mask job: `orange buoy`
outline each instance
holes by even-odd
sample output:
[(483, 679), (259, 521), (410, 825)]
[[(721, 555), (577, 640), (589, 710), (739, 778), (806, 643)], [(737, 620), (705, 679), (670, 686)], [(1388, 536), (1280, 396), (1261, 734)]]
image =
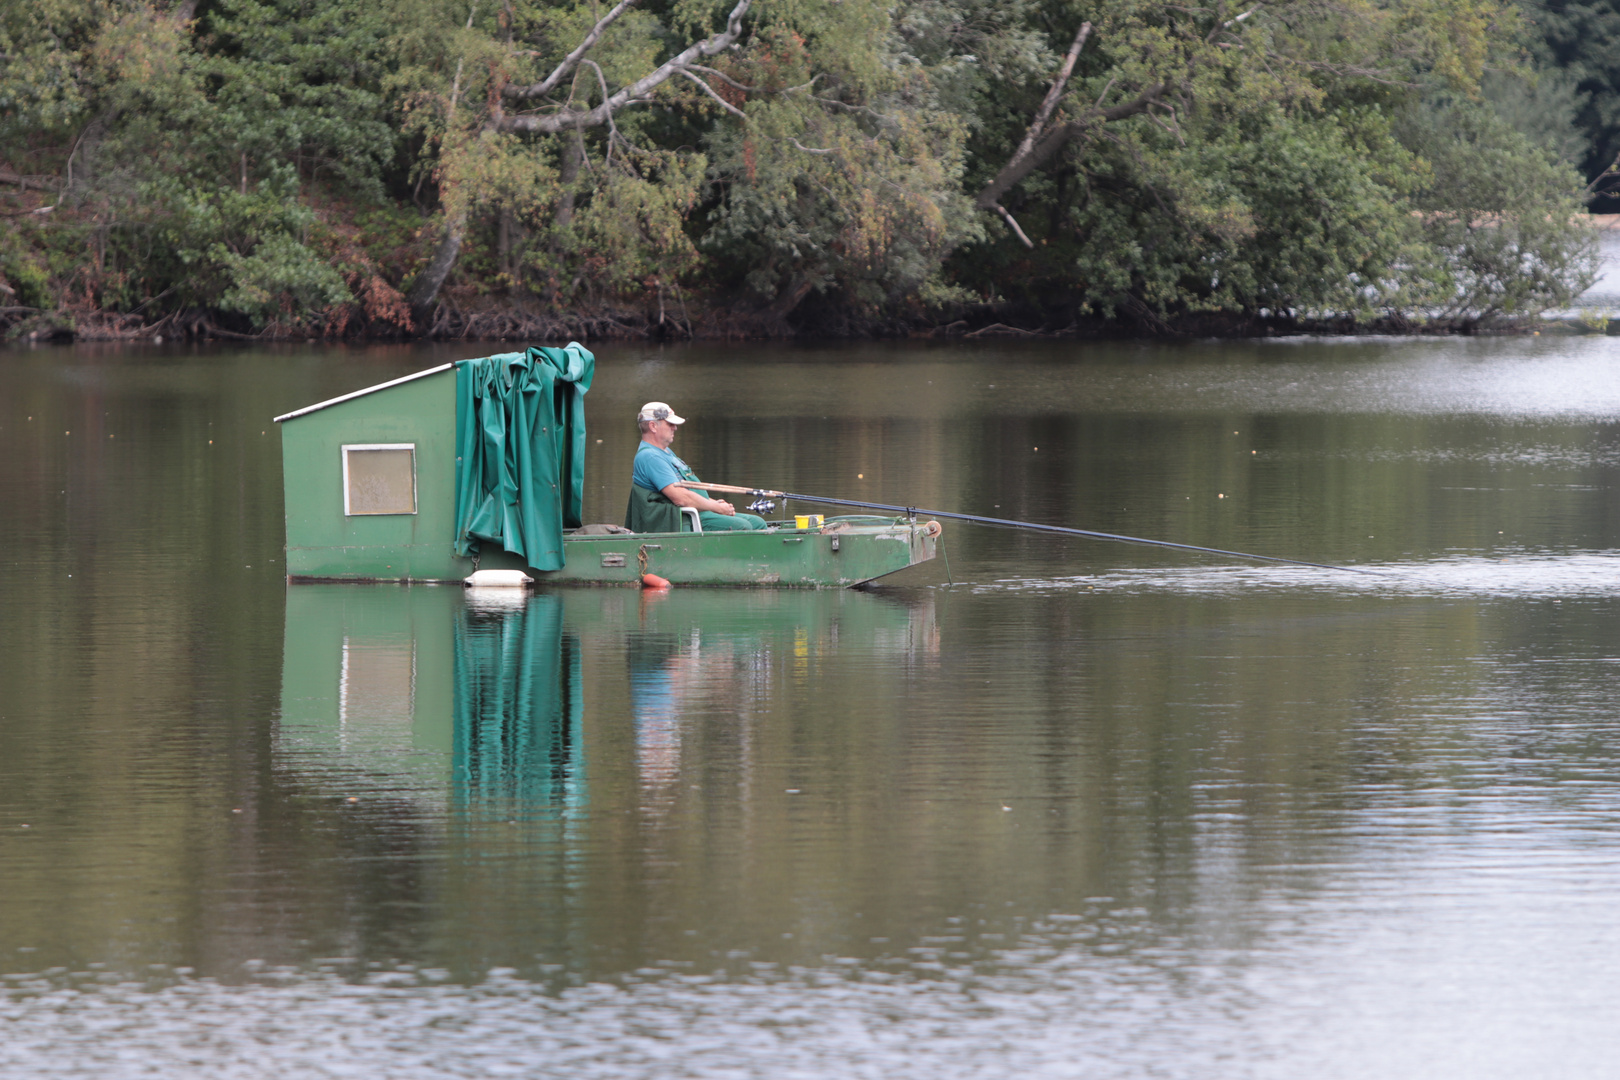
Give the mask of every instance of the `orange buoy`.
[(671, 583), (666, 579), (658, 575), (650, 573), (644, 573), (641, 578), (641, 583), (644, 588), (666, 590), (671, 588)]

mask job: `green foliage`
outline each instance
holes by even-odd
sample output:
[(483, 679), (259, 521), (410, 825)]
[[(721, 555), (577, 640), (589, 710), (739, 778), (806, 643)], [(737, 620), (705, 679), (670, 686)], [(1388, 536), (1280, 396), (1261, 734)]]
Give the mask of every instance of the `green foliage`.
[[(1170, 85), (1154, 105), (1117, 122), (1092, 121), (1057, 160), (1010, 192), (1009, 207), (1036, 242), (1028, 252), (994, 225), (992, 245), (959, 251), (954, 266), (979, 293), (1132, 318), (1150, 325), (1191, 312), (1425, 318), (1465, 323), (1545, 309), (1584, 289), (1591, 245), (1575, 223), (1574, 178), (1549, 159), (1557, 128), (1539, 144), (1514, 132), (1502, 118), (1514, 108), (1543, 116), (1564, 104), (1555, 81), (1510, 100), (1511, 46), (1519, 27), (1511, 10), (1465, 0), (1377, 5), (1312, 1), (1258, 8), (1240, 26), (1223, 6), (1106, 5), (1091, 12), (1099, 45), (1081, 56), (1069, 116)], [(1029, 86), (1018, 109), (984, 130), (983, 161), (1004, 161), (1037, 96)], [(1438, 96), (1470, 106), (1433, 114)], [(1423, 129), (1409, 118), (1428, 114), (1440, 128)], [(1495, 110), (1479, 100), (1494, 89)]]
[(318, 244), (322, 233), (329, 230), (336, 234), (326, 243), (338, 256), (340, 269), (347, 271), (390, 266), (403, 278), (415, 270), (412, 259), (420, 257), (418, 240), (428, 222), (426, 215), (411, 204), (390, 202), (373, 204), (362, 202), (343, 213), (344, 226), (339, 233), (328, 220), (311, 235), (311, 243)]
[(199, 24), (202, 44), (194, 69), (207, 95), (185, 118), (199, 174), (226, 175), (245, 169), (268, 169), (273, 162), (295, 162), (305, 178), (330, 178), (352, 193), (380, 198), (382, 175), (393, 165), (400, 146), (399, 131), (381, 89), (390, 67), (389, 40), (395, 29), (386, 6), (306, 0), (217, 0)]
[(1251, 123), (1215, 131), (1209, 141), (1170, 156), (1166, 171), (1142, 179), (1158, 195), (1132, 205), (1133, 237), (1124, 245), (1117, 203), (1099, 198), (1078, 209), (1075, 222), (1086, 237), (1075, 265), (1089, 286), (1085, 299), (1108, 312), (1122, 295), (1136, 294), (1161, 313), (1176, 309), (1318, 315), (1374, 313), (1385, 297), (1386, 278), (1413, 238), (1410, 219), (1383, 180), (1388, 175), (1362, 141), (1330, 118), (1310, 124), (1277, 112)]
[(1586, 96), (1578, 90), (1576, 79), (1567, 71), (1524, 67), (1489, 73), (1481, 83), (1482, 96), (1499, 120), (1562, 162), (1580, 168), (1591, 144), (1576, 122)]
[(1119, 145), (1097, 149), (1084, 176), (1069, 174), (1038, 190), (1052, 205), (1024, 216), (1040, 240), (1036, 253), (1022, 260), (1029, 299), (1068, 281), (1081, 310), (1111, 316), (1123, 311), (1156, 319), (1175, 313), (1231, 311), (1310, 315), (1379, 313), (1390, 298), (1388, 276), (1416, 239), (1414, 223), (1399, 199), (1401, 167), (1411, 168), (1410, 158), (1391, 144), (1377, 117), (1328, 119), (1308, 123), (1275, 109), (1233, 125), (1181, 131), (1181, 139), (1146, 125)]
[(340, 274), (308, 248), (284, 233), (272, 233), (258, 242), (249, 254), (240, 254), (220, 246), (213, 247), (209, 253), (219, 261), (229, 280), (229, 287), (219, 296), (218, 307), (248, 315), (260, 326), (277, 315), (291, 316), (305, 311), (318, 311), (349, 301), (351, 297)]
[(0, 130), (12, 139), (40, 131), (62, 131), (85, 114), (95, 91), (94, 45), (104, 24), (116, 18), (119, 6), (97, 0), (41, 0), (37, 2), (0, 5)]
[[(46, 181), (0, 192), (0, 274), (38, 305), (161, 313), (197, 308), (246, 325), (348, 325), (347, 310), (402, 328), (409, 322), (399, 291), (441, 251), (460, 256), (442, 286), (451, 303), (649, 307), (669, 288), (776, 323), (802, 317), (805, 297), (865, 320), (911, 317), (967, 297), (1011, 299), (1048, 312), (1124, 317), (1155, 328), (1184, 315), (1435, 318), (1469, 325), (1567, 303), (1590, 273), (1591, 244), (1572, 219), (1580, 183), (1561, 162), (1618, 152), (1620, 0), (1543, 4), (1526, 21), (1500, 0), (1278, 0), (1262, 7), (1198, 0), (755, 0), (736, 43), (577, 131), (552, 121), (586, 112), (722, 25), (735, 0), (666, 0), (629, 9), (547, 93), (511, 94), (546, 79), (609, 9), (579, 0), (514, 0), (451, 7), (428, 0), (214, 0), (194, 8), (168, 0), (39, 0), (0, 7), (0, 168)], [(1042, 135), (1064, 135), (988, 202), (979, 195), (1014, 157), (1082, 20), (1093, 29)], [(979, 200), (1005, 207), (1025, 241)]]
[(600, 177), (592, 181), (568, 228), (538, 228), (545, 242), (534, 250), (528, 263), (547, 281), (561, 286), (566, 276), (572, 293), (575, 279), (594, 300), (638, 294), (647, 288), (674, 281), (697, 266), (698, 256), (684, 225), (700, 190), (705, 162), (700, 155), (666, 153), (637, 155), (602, 164)]
[(55, 306), (48, 269), (37, 253), (22, 242), (21, 230), (0, 233), (0, 280), (7, 282), (15, 295), (9, 297), (4, 306), (16, 305), (47, 310)]
[[(809, 290), (835, 290), (857, 308), (875, 309), (914, 294), (934, 282), (943, 259), (957, 244), (981, 234), (961, 190), (964, 135), (961, 121), (937, 104), (927, 69), (920, 64), (884, 68), (856, 49), (819, 50), (839, 57), (838, 65), (817, 68), (818, 38), (789, 27), (773, 27), (757, 35), (751, 47), (729, 65), (726, 74), (737, 83), (763, 88), (747, 102), (747, 125), (722, 123), (711, 128), (708, 143), (712, 164), (710, 174), (722, 197), (712, 212), (703, 245), (723, 265), (735, 267), (749, 292), (778, 311), (789, 310)], [(866, 7), (867, 25), (830, 24), (813, 28), (834, 40), (883, 41), (886, 29)]]
[(294, 318), (351, 300), (341, 273), (305, 242), (317, 218), (296, 196), (297, 182), (290, 169), (283, 168), (246, 194), (221, 188), (210, 190), (185, 187), (176, 182), (154, 187), (151, 200), (166, 210), (154, 227), (156, 245), (175, 263), (165, 277), (181, 305), (207, 307), (248, 316), (257, 327), (278, 316)]
[(1430, 164), (1429, 180), (1415, 193), (1414, 204), (1422, 214), (1424, 239), (1437, 258), (1432, 274), (1435, 307), (1443, 317), (1473, 322), (1567, 306), (1596, 279), (1597, 237), (1581, 220), (1580, 180), (1574, 170), (1512, 128), (1491, 110), (1465, 100), (1435, 99), (1409, 111), (1402, 126), (1404, 139)]
[[(1576, 124), (1587, 144), (1576, 162), (1588, 179), (1596, 177), (1620, 155), (1620, 0), (1534, 0), (1526, 4), (1527, 17), (1532, 22), (1543, 67), (1559, 74), (1573, 86)], [(1614, 198), (1603, 208), (1608, 212), (1620, 211), (1620, 198)]]
[[(464, 263), (459, 289), (481, 293), (497, 287), (519, 294), (535, 293), (554, 299), (588, 298), (596, 305), (643, 294), (648, 281), (674, 280), (695, 265), (695, 252), (684, 225), (700, 193), (705, 160), (688, 147), (663, 147), (645, 133), (646, 119), (628, 112), (606, 132), (523, 136), (499, 130), (502, 86), (541, 80), (603, 13), (591, 4), (517, 3), (472, 17), (406, 2), (399, 11), (412, 13), (409, 30), (395, 40), (407, 60), (390, 83), (402, 104), (405, 130), (425, 148), (418, 172), (435, 180), (445, 221), (470, 220), (481, 235), (504, 234), (511, 249), (503, 256), (475, 250)], [(650, 13), (635, 10), (612, 27), (591, 54), (595, 65), (576, 70), (563, 95), (567, 105), (585, 108), (602, 100), (602, 84), (617, 87), (654, 66), (671, 30)], [(573, 177), (563, 180), (569, 155), (575, 156)]]

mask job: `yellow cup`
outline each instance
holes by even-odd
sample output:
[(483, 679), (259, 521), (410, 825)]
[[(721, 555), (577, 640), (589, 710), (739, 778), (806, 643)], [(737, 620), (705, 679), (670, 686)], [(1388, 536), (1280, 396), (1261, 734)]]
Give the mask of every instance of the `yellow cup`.
[(824, 522), (824, 515), (820, 514), (814, 514), (810, 515), (795, 515), (795, 525), (799, 530), (822, 526)]

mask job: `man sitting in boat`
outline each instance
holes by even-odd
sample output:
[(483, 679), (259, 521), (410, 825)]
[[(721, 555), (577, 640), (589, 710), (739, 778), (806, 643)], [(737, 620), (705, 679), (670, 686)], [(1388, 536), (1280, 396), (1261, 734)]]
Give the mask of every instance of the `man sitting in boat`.
[(680, 532), (680, 506), (698, 509), (703, 532), (763, 529), (766, 523), (756, 515), (738, 512), (730, 502), (709, 498), (707, 492), (678, 486), (681, 481), (698, 482), (696, 475), (670, 448), (679, 426), (685, 422), (664, 402), (650, 402), (642, 407), (637, 418), (641, 441), (635, 457), (626, 526), (636, 532)]

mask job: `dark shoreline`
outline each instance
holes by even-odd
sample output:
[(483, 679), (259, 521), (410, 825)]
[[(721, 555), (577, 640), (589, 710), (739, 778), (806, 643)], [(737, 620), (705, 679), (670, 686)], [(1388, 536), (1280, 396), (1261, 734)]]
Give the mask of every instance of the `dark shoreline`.
[(951, 313), (951, 319), (862, 319), (835, 312), (815, 313), (790, 321), (726, 309), (707, 310), (693, 320), (630, 310), (593, 314), (541, 315), (515, 308), (468, 312), (440, 304), (423, 322), (423, 328), (349, 323), (336, 333), (307, 325), (271, 325), (258, 331), (219, 324), (213, 312), (177, 312), (153, 321), (118, 312), (41, 312), (30, 309), (0, 309), (0, 338), (15, 343), (214, 341), (277, 343), (370, 344), (452, 340), (543, 343), (630, 341), (719, 341), (1044, 340), (1162, 340), (1245, 339), (1287, 336), (1451, 336), (1532, 334), (1540, 332), (1620, 335), (1620, 319), (1543, 319), (1530, 317), (1484, 323), (1458, 321), (1421, 323), (1401, 317), (1364, 321), (1347, 318), (1318, 320), (1211, 313), (1161, 319), (1156, 317), (1101, 319), (995, 305)]

